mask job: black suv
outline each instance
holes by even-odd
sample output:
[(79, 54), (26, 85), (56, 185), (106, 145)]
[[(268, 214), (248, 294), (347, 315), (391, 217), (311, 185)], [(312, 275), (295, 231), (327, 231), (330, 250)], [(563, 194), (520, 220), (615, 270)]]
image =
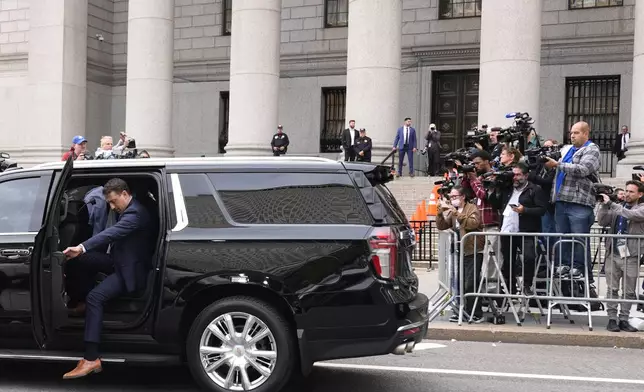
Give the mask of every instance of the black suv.
[(237, 158), (147, 159), (54, 162), (27, 169), (8, 170), (0, 175), (0, 359), (77, 361), (82, 353), (84, 319), (68, 312), (63, 248), (79, 244), (92, 235), (85, 194), (116, 176), (125, 180), (138, 200), (148, 209), (159, 231), (149, 246), (155, 252), (146, 290), (110, 301), (105, 310), (102, 355), (103, 363), (145, 362), (150, 363), (186, 362), (197, 381), (207, 390), (220, 391), (240, 390), (279, 391), (295, 373), (307, 375), (316, 361), (409, 352), (426, 334), (428, 322), (428, 297), (418, 292), (418, 280), (410, 263), (416, 237), (398, 204), (384, 184), (391, 179), (388, 167), (373, 164), (345, 163), (319, 158)]

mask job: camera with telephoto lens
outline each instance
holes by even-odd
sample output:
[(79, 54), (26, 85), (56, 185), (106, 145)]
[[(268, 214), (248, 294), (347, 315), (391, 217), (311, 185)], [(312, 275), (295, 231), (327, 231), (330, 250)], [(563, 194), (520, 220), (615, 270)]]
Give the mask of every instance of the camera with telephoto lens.
[(486, 189), (504, 189), (512, 187), (514, 179), (514, 174), (511, 167), (507, 169), (485, 173), (483, 176), (482, 186)]
[(600, 183), (594, 183), (593, 186), (595, 193), (597, 202), (603, 202), (604, 200), (601, 195), (603, 194), (607, 195), (612, 202), (618, 202), (617, 194), (614, 187), (606, 184)]
[[(467, 173), (475, 171), (475, 167), (471, 163), (471, 157), (468, 148), (462, 148), (450, 153), (445, 156), (445, 166), (448, 170), (452, 170), (455, 166), (459, 173)], [(455, 165), (457, 160), (462, 164), (459, 166)]]
[(0, 152), (0, 172), (3, 172), (9, 170), (16, 169), (18, 168), (17, 163), (9, 160), (10, 158), (10, 154), (4, 152)]
[(562, 147), (563, 149), (564, 144), (560, 144), (547, 147), (534, 148), (526, 150), (525, 153), (526, 160), (528, 164), (531, 168), (538, 165), (546, 162), (550, 158), (556, 161), (562, 158), (561, 151)]

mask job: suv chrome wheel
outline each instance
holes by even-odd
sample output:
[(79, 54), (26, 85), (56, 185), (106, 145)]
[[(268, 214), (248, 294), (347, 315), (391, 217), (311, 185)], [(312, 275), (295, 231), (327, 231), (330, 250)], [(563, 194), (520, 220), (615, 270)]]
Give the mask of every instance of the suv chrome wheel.
[(200, 360), (206, 374), (219, 386), (227, 390), (236, 391), (254, 390), (266, 382), (273, 372), (277, 361), (277, 347), (274, 335), (264, 321), (250, 314), (242, 312), (230, 312), (220, 315), (208, 324), (201, 337), (199, 348)]

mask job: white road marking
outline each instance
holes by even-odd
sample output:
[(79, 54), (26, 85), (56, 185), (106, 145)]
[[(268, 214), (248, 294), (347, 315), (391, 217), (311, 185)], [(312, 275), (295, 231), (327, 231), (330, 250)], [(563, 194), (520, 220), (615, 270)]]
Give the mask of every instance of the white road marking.
[(416, 344), (414, 347), (414, 351), (419, 351), (431, 349), (442, 348), (448, 347), (446, 346), (441, 344), (433, 343), (428, 343), (423, 342)]
[(460, 375), (507, 378), (528, 379), (554, 380), (563, 381), (574, 381), (594, 383), (608, 383), (644, 385), (644, 380), (587, 377), (558, 375), (538, 374), (514, 373), (493, 372), (461, 370), (421, 368), (386, 366), (331, 363), (315, 363), (316, 367), (357, 370), (386, 371), (413, 373), (438, 374)]

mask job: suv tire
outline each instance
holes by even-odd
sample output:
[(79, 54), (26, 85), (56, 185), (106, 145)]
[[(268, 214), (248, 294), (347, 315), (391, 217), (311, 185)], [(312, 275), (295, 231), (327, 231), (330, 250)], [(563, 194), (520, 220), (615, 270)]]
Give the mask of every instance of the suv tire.
[[(279, 391), (288, 383), (298, 362), (297, 358), (298, 354), (292, 332), (292, 328), (282, 315), (269, 304), (251, 297), (237, 296), (219, 300), (205, 308), (194, 321), (190, 329), (186, 343), (187, 361), (191, 372), (196, 381), (207, 390), (220, 392), (244, 389), (241, 383), (245, 380), (250, 390), (260, 392)], [(232, 337), (228, 332), (231, 323), (236, 333)], [(232, 385), (226, 386), (226, 378), (232, 376)], [(233, 366), (236, 370), (231, 373)], [(260, 355), (255, 354), (260, 350)]]

